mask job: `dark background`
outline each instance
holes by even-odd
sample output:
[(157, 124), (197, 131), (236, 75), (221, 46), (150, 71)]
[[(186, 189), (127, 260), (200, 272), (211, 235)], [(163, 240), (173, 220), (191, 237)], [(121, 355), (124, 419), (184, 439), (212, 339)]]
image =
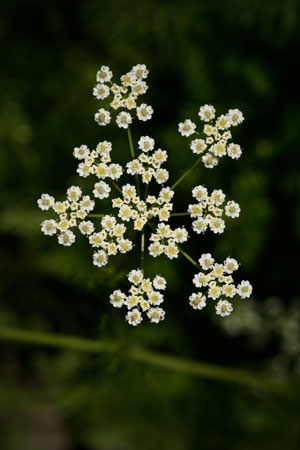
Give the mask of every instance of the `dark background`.
[[(200, 379), (128, 361), (121, 351), (114, 355), (95, 355), (1, 342), (0, 393), (0, 447), (4, 450), (25, 450), (230, 449), (298, 449), (300, 440), (298, 394), (300, 363), (299, 338), (299, 302), (300, 177), (299, 32), (299, 2), (295, 0), (177, 1), (10, 1), (1, 2), (0, 29), (0, 117), (1, 247), (0, 326), (114, 340), (125, 345), (140, 345), (171, 354), (263, 373), (266, 378), (277, 375), (292, 384), (293, 396), (287, 400), (239, 385)], [(210, 189), (221, 188), (242, 206), (241, 218), (229, 222), (222, 236), (196, 236), (190, 249), (195, 259), (209, 250), (221, 261), (229, 254), (241, 263), (239, 279), (249, 279), (254, 286), (253, 299), (242, 303), (234, 322), (220, 325), (223, 319), (214, 317), (213, 310), (195, 312), (188, 304), (194, 270), (187, 260), (145, 259), (150, 276), (160, 272), (167, 277), (166, 320), (158, 326), (143, 324), (137, 329), (130, 328), (124, 321), (123, 312), (112, 308), (108, 301), (109, 293), (124, 282), (119, 280), (136, 265), (135, 255), (112, 258), (110, 264), (101, 270), (92, 265), (90, 248), (79, 242), (71, 248), (64, 248), (40, 233), (39, 224), (48, 216), (37, 208), (36, 201), (43, 191), (62, 199), (70, 184), (85, 183), (76, 176), (76, 162), (72, 155), (73, 148), (84, 143), (91, 148), (104, 139), (112, 140), (116, 162), (130, 157), (126, 133), (114, 126), (99, 128), (92, 117), (100, 105), (91, 94), (96, 72), (102, 64), (109, 65), (117, 78), (138, 63), (145, 63), (150, 70), (148, 91), (141, 99), (155, 108), (152, 121), (132, 126), (133, 139), (147, 133), (156, 139), (158, 145), (168, 150), (171, 183), (196, 160), (185, 141), (177, 132), (177, 123), (188, 117), (195, 121), (200, 104), (212, 103), (220, 115), (230, 108), (241, 108), (246, 120), (233, 131), (233, 140), (245, 149), (239, 161), (224, 160), (212, 171), (201, 167), (178, 187), (176, 210), (180, 211), (189, 200), (192, 185), (203, 183)]]

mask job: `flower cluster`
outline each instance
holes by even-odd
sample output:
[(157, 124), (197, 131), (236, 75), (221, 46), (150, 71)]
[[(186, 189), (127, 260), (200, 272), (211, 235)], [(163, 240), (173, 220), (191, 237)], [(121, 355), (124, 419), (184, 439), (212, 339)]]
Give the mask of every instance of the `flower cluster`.
[[(116, 123), (118, 127), (127, 129), (133, 120), (132, 114), (127, 111), (135, 111), (137, 118), (142, 121), (146, 121), (151, 119), (153, 112), (153, 108), (147, 104), (143, 103), (138, 106), (137, 103), (138, 97), (146, 92), (148, 87), (145, 81), (149, 72), (144, 64), (139, 64), (132, 67), (130, 71), (121, 77), (119, 85), (111, 81), (113, 76), (112, 71), (106, 66), (102, 66), (97, 73), (96, 78), (97, 83), (93, 90), (93, 95), (99, 100), (107, 99), (112, 96), (109, 106), (114, 110), (123, 109), (116, 115)], [(95, 121), (101, 126), (107, 126), (111, 121), (111, 115), (109, 111), (101, 107), (95, 115)]]
[(119, 252), (124, 254), (132, 250), (133, 246), (133, 242), (131, 240), (123, 238), (126, 231), (126, 227), (121, 223), (117, 223), (116, 217), (105, 215), (101, 220), (101, 224), (102, 230), (99, 232), (89, 233), (89, 242), (92, 247), (99, 249), (94, 253), (93, 258), (93, 264), (99, 267), (106, 265), (108, 261), (108, 256), (115, 255)]
[(199, 260), (199, 265), (204, 272), (201, 271), (196, 274), (193, 279), (193, 284), (198, 288), (205, 289), (205, 293), (200, 292), (194, 293), (189, 297), (190, 305), (195, 309), (203, 309), (206, 305), (206, 299), (218, 300), (217, 304), (215, 305), (216, 313), (222, 317), (230, 315), (233, 309), (232, 304), (225, 298), (232, 298), (237, 295), (244, 299), (250, 297), (252, 291), (252, 287), (248, 281), (242, 281), (236, 287), (233, 283), (233, 278), (231, 274), (238, 269), (238, 262), (233, 258), (228, 258), (221, 264), (216, 263), (210, 252), (206, 254), (202, 254)]
[(222, 218), (225, 209), (225, 215), (232, 218), (235, 218), (239, 216), (240, 210), (239, 204), (233, 201), (228, 201), (223, 209), (222, 206), (225, 201), (226, 196), (221, 189), (214, 190), (209, 197), (207, 189), (201, 185), (197, 185), (192, 191), (192, 195), (199, 203), (189, 205), (188, 210), (190, 217), (195, 219), (192, 223), (193, 229), (197, 234), (204, 233), (208, 227), (215, 233), (223, 233), (225, 226), (225, 222)]
[(38, 206), (45, 211), (52, 210), (58, 215), (57, 219), (44, 220), (41, 225), (41, 229), (44, 234), (52, 236), (58, 234), (58, 241), (61, 245), (68, 246), (72, 245), (75, 241), (76, 237), (71, 228), (78, 227), (82, 234), (87, 234), (94, 231), (94, 226), (92, 222), (84, 220), (89, 213), (93, 210), (95, 203), (88, 195), (82, 197), (82, 191), (80, 187), (76, 186), (71, 186), (67, 191), (67, 199), (63, 201), (55, 201), (54, 197), (47, 194), (42, 194), (41, 198), (38, 201)]
[(158, 197), (149, 194), (144, 202), (137, 194), (135, 186), (127, 184), (122, 187), (122, 192), (123, 198), (119, 197), (112, 200), (112, 206), (119, 209), (118, 216), (125, 222), (133, 221), (134, 229), (140, 231), (144, 228), (145, 224), (152, 218), (157, 217), (161, 221), (168, 221), (170, 217), (170, 212), (172, 211), (173, 205), (170, 201), (174, 193), (170, 188), (163, 188), (160, 192)]
[(129, 324), (135, 326), (141, 323), (143, 319), (143, 314), (145, 312), (151, 323), (158, 323), (164, 319), (165, 315), (164, 311), (160, 306), (164, 300), (162, 293), (160, 291), (166, 289), (166, 281), (162, 276), (156, 275), (152, 282), (149, 278), (145, 278), (143, 272), (139, 269), (129, 271), (128, 278), (129, 282), (132, 284), (126, 296), (120, 289), (114, 291), (110, 296), (110, 301), (113, 306), (119, 308), (126, 306), (128, 311), (126, 318)]
[(167, 152), (164, 150), (158, 149), (151, 154), (147, 153), (155, 149), (154, 148), (155, 143), (154, 139), (148, 136), (142, 136), (138, 142), (138, 146), (142, 153), (135, 159), (127, 163), (127, 173), (131, 175), (140, 175), (144, 184), (149, 184), (153, 177), (158, 184), (162, 184), (166, 182), (169, 177), (169, 173), (166, 169), (162, 169), (161, 166), (167, 159)]
[[(122, 165), (111, 163), (110, 153), (112, 149), (112, 142), (104, 141), (98, 144), (95, 150), (90, 151), (86, 145), (82, 145), (79, 147), (75, 147), (73, 154), (75, 158), (82, 161), (78, 164), (77, 172), (81, 177), (85, 178), (92, 174), (93, 175), (102, 180), (108, 178), (114, 180), (118, 180), (123, 172)], [(95, 187), (96, 193), (99, 189), (98, 198), (104, 198), (108, 197), (110, 190), (109, 186), (103, 182)]]
[(152, 233), (149, 240), (153, 242), (149, 246), (149, 254), (154, 257), (156, 257), (162, 254), (166, 255), (170, 259), (177, 258), (179, 254), (179, 248), (177, 244), (185, 242), (188, 240), (188, 233), (184, 227), (180, 227), (173, 230), (171, 228), (168, 224), (160, 223), (157, 227), (156, 233)]
[[(211, 105), (203, 105), (200, 109), (198, 114), (201, 120), (206, 122), (203, 128), (203, 137), (192, 140), (190, 144), (190, 148), (192, 152), (199, 155), (203, 153), (202, 162), (206, 168), (214, 168), (218, 163), (220, 158), (226, 155), (233, 159), (238, 159), (242, 153), (241, 147), (237, 144), (227, 142), (232, 138), (229, 128), (234, 127), (243, 122), (244, 118), (242, 113), (237, 109), (230, 109), (226, 115), (221, 115), (213, 122), (215, 118), (215, 108)], [(200, 133), (196, 131), (197, 125), (189, 119), (187, 119), (183, 122), (179, 123), (178, 128), (179, 133), (183, 136), (187, 137)]]
[[(174, 190), (202, 159), (205, 166), (212, 169), (225, 154), (234, 159), (240, 158), (241, 146), (227, 142), (231, 139), (230, 127), (234, 127), (243, 121), (243, 114), (238, 109), (230, 109), (226, 115), (215, 117), (215, 108), (210, 105), (203, 105), (199, 111), (200, 120), (205, 121), (202, 138), (194, 139), (190, 144), (193, 153), (201, 156), (173, 185), (168, 186), (169, 171), (161, 167), (168, 159), (167, 151), (156, 147), (154, 139), (146, 134), (137, 139), (138, 154), (135, 153), (130, 127), (134, 112), (140, 121), (150, 120), (154, 109), (145, 103), (137, 104), (138, 97), (146, 92), (148, 88), (145, 80), (149, 72), (144, 64), (138, 64), (121, 77), (119, 85), (112, 82), (112, 72), (109, 67), (103, 65), (97, 73), (97, 83), (92, 93), (99, 100), (107, 101), (108, 109), (100, 108), (94, 118), (101, 127), (111, 122), (111, 110), (117, 111), (115, 121), (118, 127), (126, 130), (131, 158), (122, 166), (111, 161), (112, 143), (106, 140), (100, 141), (92, 151), (85, 144), (74, 148), (73, 155), (78, 161), (77, 173), (84, 180), (91, 175), (97, 177), (91, 189), (91, 196), (82, 194), (82, 188), (75, 186), (68, 187), (66, 200), (57, 201), (50, 195), (43, 193), (37, 204), (44, 211), (53, 210), (58, 218), (45, 220), (41, 224), (42, 232), (47, 235), (57, 235), (59, 244), (71, 246), (77, 240), (73, 228), (78, 228), (77, 235), (83, 235), (94, 251), (93, 264), (97, 267), (106, 266), (112, 255), (129, 253), (134, 247), (134, 242), (126, 237), (126, 233), (132, 230), (140, 232), (141, 267), (128, 273), (128, 280), (132, 284), (127, 295), (118, 289), (111, 294), (110, 301), (114, 307), (126, 306), (128, 310), (126, 319), (130, 325), (138, 325), (143, 319), (144, 312), (153, 324), (164, 319), (165, 312), (159, 305), (164, 301), (160, 291), (166, 288), (166, 280), (158, 274), (152, 281), (144, 273), (145, 248), (152, 258), (163, 254), (170, 259), (178, 258), (180, 254), (202, 271), (195, 275), (193, 282), (196, 287), (206, 291), (193, 293), (190, 297), (190, 303), (194, 309), (204, 309), (207, 297), (217, 301), (216, 314), (223, 316), (229, 315), (233, 307), (227, 299), (237, 295), (244, 299), (251, 295), (252, 287), (248, 281), (243, 281), (237, 286), (233, 285), (232, 272), (238, 268), (238, 264), (234, 258), (227, 258), (223, 264), (216, 264), (210, 254), (203, 254), (198, 263), (181, 247), (189, 238), (189, 230), (184, 227), (175, 227), (171, 225), (172, 216), (189, 216), (193, 219), (191, 229), (200, 234), (209, 229), (215, 233), (223, 233), (225, 226), (224, 215), (235, 219), (240, 213), (240, 206), (233, 200), (225, 202), (226, 197), (221, 189), (214, 189), (210, 195), (204, 186), (198, 185), (191, 190), (196, 202), (189, 205), (184, 212), (174, 212)], [(196, 133), (196, 124), (188, 119), (178, 125), (181, 135), (188, 137)], [(128, 178), (133, 177), (134, 182), (119, 184), (122, 175)], [(155, 192), (149, 191), (154, 184)], [(101, 204), (106, 199), (104, 208)]]

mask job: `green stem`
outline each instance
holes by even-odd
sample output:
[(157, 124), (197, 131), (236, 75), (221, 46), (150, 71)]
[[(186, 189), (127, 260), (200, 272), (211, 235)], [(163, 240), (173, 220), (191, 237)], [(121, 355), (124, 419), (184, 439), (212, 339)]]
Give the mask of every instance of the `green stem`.
[(105, 216), (105, 214), (88, 214), (87, 218), (88, 217), (93, 218), (100, 218)]
[(112, 185), (114, 186), (116, 190), (118, 190), (122, 195), (122, 190), (121, 189), (118, 185), (114, 180), (111, 180)]
[(150, 183), (146, 184), (145, 191), (144, 199), (145, 201), (148, 195), (149, 188), (149, 184)]
[(187, 216), (191, 214), (187, 212), (183, 212), (181, 213), (171, 213), (170, 216)]
[(37, 332), (29, 330), (22, 330), (7, 328), (0, 328), (0, 339), (7, 341), (37, 345), (69, 350), (96, 353), (104, 352), (117, 354), (122, 352), (122, 357), (126, 356), (128, 359), (161, 368), (176, 371), (188, 375), (234, 383), (243, 384), (250, 387), (261, 389), (280, 396), (288, 397), (292, 396), (292, 391), (290, 387), (287, 383), (259, 375), (250, 371), (205, 363), (149, 350), (141, 347), (133, 347), (126, 349), (117, 342), (100, 340), (92, 340), (75, 336), (61, 335), (56, 335), (51, 333)]
[[(132, 159), (135, 159), (135, 153), (132, 138), (130, 127), (128, 126), (127, 130), (128, 138), (130, 149)], [(136, 173), (135, 177), (136, 185), (139, 196), (140, 194), (140, 188), (138, 175)]]
[(129, 143), (131, 154), (132, 159), (135, 159), (135, 154), (133, 144), (131, 132), (130, 128), (128, 125), (127, 131)]
[(145, 248), (145, 232), (144, 227), (141, 233), (141, 269), (144, 274), (144, 264)]
[(195, 267), (201, 271), (202, 270), (201, 268), (193, 258), (187, 253), (177, 244), (178, 250), (179, 248), (180, 254), (181, 252), (183, 256), (192, 263)]
[(201, 156), (194, 164), (194, 165), (183, 174), (171, 187), (170, 189), (172, 190), (181, 183), (182, 180), (193, 170), (198, 166), (202, 159), (201, 160)]

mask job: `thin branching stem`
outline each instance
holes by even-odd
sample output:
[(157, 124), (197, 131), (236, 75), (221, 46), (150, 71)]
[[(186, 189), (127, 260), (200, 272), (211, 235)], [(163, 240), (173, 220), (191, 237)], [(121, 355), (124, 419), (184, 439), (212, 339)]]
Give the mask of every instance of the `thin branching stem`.
[(145, 249), (145, 230), (143, 229), (141, 233), (141, 269), (144, 274), (144, 265)]
[(171, 213), (170, 216), (175, 216), (173, 217), (178, 216), (187, 216), (191, 214), (187, 212), (183, 212), (181, 213)]
[(201, 160), (201, 156), (194, 164), (194, 165), (183, 174), (171, 187), (171, 191), (172, 190), (181, 183), (186, 176), (193, 170), (198, 166), (202, 159)]
[(105, 214), (88, 214), (87, 218), (88, 217), (93, 218), (100, 218), (105, 216)]
[(190, 262), (194, 265), (197, 269), (202, 270), (198, 263), (186, 252), (177, 244), (176, 244), (181, 254)]
[(116, 182), (112, 180), (112, 182), (111, 180), (112, 184), (115, 188), (116, 189), (122, 194), (122, 190)]
[[(135, 154), (132, 137), (130, 127), (128, 126), (127, 130), (129, 145), (132, 159), (135, 159)], [(136, 186), (139, 196), (140, 194), (140, 187), (138, 175), (136, 174), (135, 176)]]

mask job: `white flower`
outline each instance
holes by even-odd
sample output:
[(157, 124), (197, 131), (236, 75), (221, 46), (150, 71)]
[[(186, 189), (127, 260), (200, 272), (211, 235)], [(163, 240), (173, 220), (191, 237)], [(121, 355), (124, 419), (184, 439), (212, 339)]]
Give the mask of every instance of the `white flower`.
[(152, 151), (154, 149), (155, 143), (154, 139), (148, 136), (141, 136), (138, 142), (138, 148), (144, 152)]
[(205, 167), (208, 168), (212, 168), (218, 165), (218, 158), (217, 158), (210, 153), (208, 152), (202, 157), (202, 161)]
[(145, 217), (138, 217), (134, 222), (134, 229), (140, 231), (142, 230), (147, 222), (147, 218)]
[(138, 309), (136, 308), (135, 308), (130, 311), (129, 310), (126, 316), (126, 319), (130, 325), (136, 326), (140, 324), (142, 321), (143, 320), (142, 315)]
[(120, 223), (118, 223), (114, 225), (111, 231), (112, 231), (112, 235), (119, 238), (119, 237), (123, 237), (124, 233), (125, 233), (126, 229), (125, 225)]
[(240, 212), (240, 208), (239, 204), (233, 201), (228, 201), (225, 207), (225, 214), (230, 217), (233, 218), (235, 218), (239, 217)]
[(97, 198), (101, 199), (108, 198), (110, 193), (111, 189), (109, 185), (103, 181), (100, 181), (94, 185), (94, 188), (93, 193), (95, 198)]
[(42, 222), (41, 226), (41, 230), (45, 235), (49, 235), (51, 236), (55, 234), (56, 234), (57, 228), (57, 223), (52, 219), (48, 220), (46, 220)]
[(192, 222), (192, 226), (194, 231), (199, 234), (202, 233), (203, 233), (206, 231), (208, 224), (208, 220), (201, 217), (198, 218), (198, 219)]
[(170, 226), (166, 224), (160, 223), (159, 223), (157, 227), (157, 234), (163, 238), (167, 238), (171, 236), (172, 232)]
[(75, 234), (71, 231), (69, 230), (63, 233), (58, 236), (58, 240), (59, 244), (66, 246), (71, 246), (75, 241)]
[(160, 290), (164, 290), (166, 287), (166, 280), (162, 276), (156, 275), (154, 279), (153, 280), (153, 284), (154, 288)]
[(217, 131), (216, 127), (214, 127), (210, 125), (206, 124), (203, 129), (204, 134), (208, 135), (206, 136), (211, 136), (216, 134), (217, 132)]
[(95, 168), (94, 172), (97, 177), (101, 179), (106, 179), (104, 178), (108, 177), (109, 172), (107, 164), (103, 163), (101, 163), (93, 167)]
[(125, 112), (123, 111), (118, 114), (116, 118), (116, 122), (118, 126), (118, 127), (122, 128), (127, 129), (130, 123), (131, 125), (132, 121), (132, 116), (129, 114), (131, 113)]
[(131, 70), (131, 73), (138, 79), (143, 79), (147, 78), (149, 71), (146, 66), (145, 64), (138, 64), (134, 66), (133, 66)]
[(176, 228), (173, 232), (173, 238), (176, 243), (182, 243), (187, 241), (188, 239), (188, 234), (187, 230), (183, 227), (181, 228)]
[(191, 142), (190, 147), (193, 153), (198, 154), (200, 154), (204, 152), (207, 147), (207, 145), (203, 139), (195, 139)]
[(69, 207), (70, 205), (68, 201), (64, 201), (62, 202), (55, 202), (54, 206), (53, 207), (54, 211), (59, 214), (65, 213), (65, 212)]
[[(148, 86), (145, 81), (139, 80), (133, 83), (132, 84), (132, 93), (136, 95), (137, 96), (144, 94), (147, 91), (148, 87)], [(145, 105), (146, 104), (142, 104), (141, 106)]]
[(106, 237), (106, 233), (105, 231), (101, 231), (103, 232), (94, 233), (89, 236), (89, 242), (92, 246), (93, 247), (100, 247)]
[(87, 146), (86, 145), (82, 145), (79, 147), (75, 147), (73, 153), (74, 157), (80, 160), (83, 159), (87, 158), (89, 156), (90, 152)]
[(108, 97), (110, 92), (109, 87), (104, 84), (98, 83), (93, 89), (93, 94), (98, 100), (102, 100)]
[(174, 195), (174, 191), (171, 190), (170, 187), (166, 187), (162, 189), (159, 194), (159, 199), (160, 199), (164, 202), (168, 202), (172, 199)]
[(179, 254), (179, 250), (175, 242), (169, 241), (167, 245), (165, 246), (164, 250), (164, 254), (170, 259), (177, 258)]
[(225, 296), (233, 298), (236, 293), (236, 289), (234, 285), (232, 284), (226, 284), (222, 286), (222, 291)]
[(215, 282), (211, 282), (209, 286), (208, 294), (207, 294), (209, 298), (212, 298), (214, 300), (218, 298), (222, 293), (222, 291), (220, 287), (215, 284)]
[(108, 261), (108, 258), (106, 252), (102, 250), (98, 251), (93, 254), (93, 264), (96, 266), (101, 267), (106, 265)]
[(142, 121), (146, 121), (151, 119), (152, 117), (153, 112), (153, 108), (150, 106), (143, 103), (136, 109), (138, 119)]
[(128, 309), (131, 309), (137, 306), (138, 306), (140, 300), (144, 298), (143, 297), (136, 295), (130, 295), (129, 297), (128, 295), (126, 302), (126, 307), (127, 305)]
[(65, 219), (61, 219), (57, 225), (57, 228), (62, 232), (67, 231), (69, 229), (70, 225), (69, 221)]
[(92, 169), (91, 165), (85, 162), (83, 162), (78, 165), (77, 172), (79, 175), (80, 176), (85, 178), (89, 176), (91, 174), (92, 170)]
[(192, 281), (193, 281), (193, 283), (196, 287), (200, 288), (203, 286), (207, 286), (209, 280), (208, 276), (201, 272), (200, 272), (196, 274), (195, 274)]
[(55, 198), (47, 194), (42, 194), (40, 199), (38, 199), (37, 204), (38, 202), (38, 206), (41, 210), (45, 210), (46, 211), (53, 207), (55, 203)]
[(100, 70), (97, 71), (96, 78), (97, 82), (103, 83), (108, 82), (110, 81), (113, 75), (112, 72), (108, 66), (102, 65), (100, 69)]
[(225, 227), (225, 223), (223, 219), (219, 218), (212, 217), (209, 223), (210, 228), (214, 233), (218, 233), (220, 234), (224, 232)]
[(222, 317), (229, 316), (233, 310), (232, 304), (226, 300), (220, 300), (216, 305), (216, 314), (222, 316)]
[(186, 119), (185, 121), (178, 124), (178, 130), (181, 135), (184, 136), (188, 137), (194, 134), (196, 128), (196, 124), (191, 121), (190, 119)]
[(167, 159), (168, 157), (167, 152), (161, 149), (159, 149), (154, 152), (152, 157), (153, 165), (155, 168), (159, 168)]
[(90, 212), (93, 210), (95, 203), (93, 200), (92, 201), (88, 195), (84, 196), (83, 196), (81, 201), (80, 204), (80, 208), (85, 211), (89, 213)]
[(237, 287), (237, 293), (242, 299), (250, 297), (252, 292), (252, 288), (251, 284), (247, 281), (243, 280)]
[(161, 308), (150, 308), (147, 313), (148, 318), (149, 318), (151, 323), (159, 323), (160, 321), (164, 320), (165, 316), (165, 311)]
[(244, 117), (241, 111), (237, 109), (229, 109), (227, 115), (230, 121), (231, 126), (236, 126), (244, 121)]
[(124, 221), (129, 221), (131, 219), (133, 211), (131, 207), (125, 204), (126, 205), (121, 206), (120, 210), (119, 208), (118, 216)]
[(232, 158), (233, 159), (237, 159), (241, 156), (242, 152), (240, 145), (232, 143), (230, 144), (229, 144), (227, 148), (227, 152), (228, 156)]
[(200, 109), (198, 113), (199, 116), (202, 121), (208, 122), (214, 119), (215, 117), (215, 108), (211, 105), (207, 105), (207, 104), (205, 105), (200, 107)]
[(225, 142), (220, 140), (220, 141), (216, 143), (210, 147), (210, 152), (214, 154), (217, 157), (221, 157), (225, 155), (226, 153), (226, 144)]
[(94, 231), (94, 226), (92, 222), (90, 221), (82, 221), (78, 227), (81, 233), (85, 235), (89, 235), (93, 233)]
[(158, 169), (154, 175), (156, 180), (158, 184), (162, 184), (164, 183), (168, 180), (169, 176), (169, 172), (165, 169)]
[(116, 224), (116, 218), (112, 216), (108, 215), (105, 215), (101, 220), (101, 225), (104, 229), (108, 231), (113, 230)]
[(203, 207), (202, 209), (201, 204), (191, 204), (189, 205), (188, 206), (188, 211), (190, 215), (191, 219), (192, 218), (198, 217), (202, 215)]
[(104, 109), (105, 108), (100, 108), (96, 114), (95, 115), (95, 121), (101, 126), (105, 126), (110, 123), (111, 119), (111, 117), (110, 112)]
[(149, 250), (149, 254), (153, 257), (156, 257), (162, 254), (164, 250), (164, 246), (162, 245), (158, 242), (155, 242), (150, 244), (148, 250)]
[(120, 290), (115, 290), (110, 296), (110, 302), (114, 307), (121, 308), (125, 303), (126, 299), (126, 295)]
[(128, 273), (127, 277), (130, 282), (136, 285), (139, 285), (142, 281), (144, 277), (142, 271), (139, 269), (135, 270), (133, 270)]
[(125, 200), (126, 200), (126, 198), (130, 200), (131, 199), (133, 199), (136, 195), (136, 190), (135, 186), (128, 183), (122, 187), (122, 193)]
[(189, 304), (195, 309), (201, 310), (202, 309), (206, 306), (206, 297), (200, 293), (193, 293), (189, 298)]
[(234, 271), (238, 269), (238, 262), (233, 258), (229, 258), (228, 256), (224, 262), (224, 272), (228, 273), (229, 274), (233, 273)]
[(118, 250), (123, 254), (128, 252), (132, 250), (133, 246), (133, 242), (128, 239), (118, 239)]
[(207, 199), (208, 193), (207, 188), (201, 185), (197, 185), (199, 186), (195, 186), (192, 191), (192, 196), (196, 198), (199, 202)]
[(231, 119), (228, 118), (230, 117), (223, 115), (222, 115), (217, 119), (216, 124), (216, 126), (218, 130), (223, 130), (229, 128), (231, 125)]
[(143, 167), (139, 160), (138, 159), (134, 159), (126, 164), (127, 170), (126, 172), (131, 175), (141, 174), (142, 170), (143, 172)]
[(210, 253), (205, 253), (207, 254), (202, 254), (199, 260), (199, 263), (203, 270), (207, 270), (211, 268), (214, 263), (215, 260), (214, 259)]
[(224, 201), (226, 196), (225, 195), (221, 189), (217, 189), (219, 190), (214, 190), (211, 194), (211, 199), (213, 200), (214, 204), (218, 206), (221, 205)]
[(71, 186), (67, 191), (67, 197), (70, 202), (77, 202), (81, 196), (82, 194), (82, 190), (77, 186)]
[(111, 179), (116, 180), (120, 178), (123, 172), (122, 166), (118, 164), (110, 164), (108, 168), (108, 175)]

